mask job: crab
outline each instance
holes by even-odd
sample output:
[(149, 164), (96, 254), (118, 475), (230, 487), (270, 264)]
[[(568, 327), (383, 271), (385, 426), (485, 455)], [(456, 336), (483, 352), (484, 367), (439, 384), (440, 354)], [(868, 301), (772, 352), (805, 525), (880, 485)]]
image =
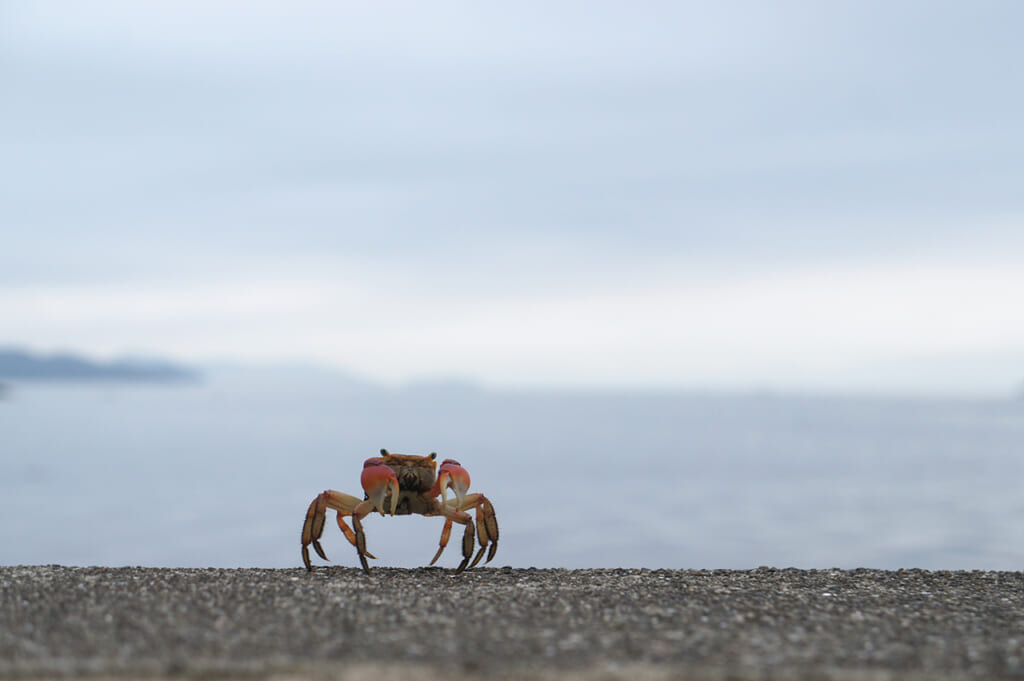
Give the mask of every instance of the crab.
[[(362, 519), (372, 512), (395, 515), (419, 514), (426, 516), (444, 516), (445, 520), (437, 551), (430, 563), (434, 564), (447, 546), (453, 523), (465, 525), (462, 541), (462, 560), (455, 572), (459, 574), (468, 567), (475, 567), (487, 550), (486, 564), (493, 559), (497, 549), (499, 533), (493, 505), (482, 493), (467, 494), (470, 484), (470, 475), (455, 459), (445, 459), (437, 468), (435, 452), (425, 456), (393, 454), (381, 448), (381, 456), (369, 458), (364, 463), (360, 481), (365, 493), (363, 500), (335, 490), (326, 490), (313, 499), (307, 511), (301, 535), (302, 557), (308, 572), (313, 569), (309, 553), (310, 543), (321, 558), (328, 560), (319, 541), (322, 535), (328, 508), (337, 511), (337, 524), (350, 543), (356, 548), (362, 568), (369, 575), (370, 570), (367, 560), (377, 558), (367, 551)], [(474, 534), (481, 548), (473, 556)], [(454, 498), (448, 499), (448, 489), (454, 491)], [(352, 528), (346, 522), (345, 517), (351, 517)], [(476, 521), (469, 513), (475, 509)]]

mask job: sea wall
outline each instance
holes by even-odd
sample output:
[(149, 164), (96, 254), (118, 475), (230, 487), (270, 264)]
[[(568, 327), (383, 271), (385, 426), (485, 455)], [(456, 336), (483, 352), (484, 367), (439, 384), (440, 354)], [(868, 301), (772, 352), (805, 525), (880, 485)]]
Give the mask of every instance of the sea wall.
[(449, 569), (376, 569), (370, 577), (353, 568), (281, 569), (184, 569), (30, 566), (0, 568), (0, 678), (34, 678), (79, 675), (124, 677), (402, 679), (590, 678), (611, 679), (761, 679), (1024, 678), (1024, 576), (1017, 572), (964, 572), (762, 569), (748, 571), (706, 570), (583, 570), (498, 568), (474, 569), (457, 576)]

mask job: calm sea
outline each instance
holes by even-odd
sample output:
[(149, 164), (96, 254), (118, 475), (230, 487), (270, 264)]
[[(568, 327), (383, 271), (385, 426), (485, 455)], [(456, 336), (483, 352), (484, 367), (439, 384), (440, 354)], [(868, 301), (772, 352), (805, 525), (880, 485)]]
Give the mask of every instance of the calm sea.
[[(761, 566), (968, 569), (1024, 569), (1024, 402), (637, 393), (488, 392), (454, 384), (391, 390), (318, 376), (234, 375), (183, 386), (15, 385), (0, 402), (0, 564), (280, 567), (300, 565), (299, 534), (307, 503), (325, 487), (360, 495), (361, 462), (381, 449), (459, 459), (473, 476), (473, 489), (487, 494), (496, 506), (502, 533), (494, 565), (559, 567), (742, 568)], [(365, 523), (370, 549), (384, 566), (425, 566), (433, 554), (443, 522), (436, 518), (371, 516)], [(331, 523), (323, 544), (336, 564), (357, 566), (355, 551)], [(457, 540), (439, 562), (457, 565)]]

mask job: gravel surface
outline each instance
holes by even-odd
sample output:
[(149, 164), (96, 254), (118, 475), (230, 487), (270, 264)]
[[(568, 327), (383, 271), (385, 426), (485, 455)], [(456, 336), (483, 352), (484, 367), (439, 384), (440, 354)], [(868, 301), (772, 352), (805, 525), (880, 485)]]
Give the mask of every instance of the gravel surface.
[(44, 678), (87, 675), (96, 678), (302, 678), (387, 681), (391, 679), (637, 679), (975, 679), (1024, 678), (1024, 573), (843, 570), (587, 570), (483, 568), (455, 576), (449, 569), (376, 569), (371, 577), (351, 568), (283, 569), (181, 569), (34, 566), (0, 568), (0, 678)]

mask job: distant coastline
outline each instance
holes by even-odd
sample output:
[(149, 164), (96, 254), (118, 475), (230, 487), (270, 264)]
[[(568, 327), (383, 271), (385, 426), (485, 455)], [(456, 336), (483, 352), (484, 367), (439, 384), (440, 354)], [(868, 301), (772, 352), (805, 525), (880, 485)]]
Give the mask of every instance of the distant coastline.
[(72, 353), (41, 355), (20, 349), (6, 348), (0, 350), (0, 397), (9, 388), (11, 383), (23, 381), (41, 382), (86, 381), (151, 382), (174, 382), (199, 380), (202, 374), (196, 369), (164, 360), (152, 360), (118, 359), (110, 361), (97, 361)]

